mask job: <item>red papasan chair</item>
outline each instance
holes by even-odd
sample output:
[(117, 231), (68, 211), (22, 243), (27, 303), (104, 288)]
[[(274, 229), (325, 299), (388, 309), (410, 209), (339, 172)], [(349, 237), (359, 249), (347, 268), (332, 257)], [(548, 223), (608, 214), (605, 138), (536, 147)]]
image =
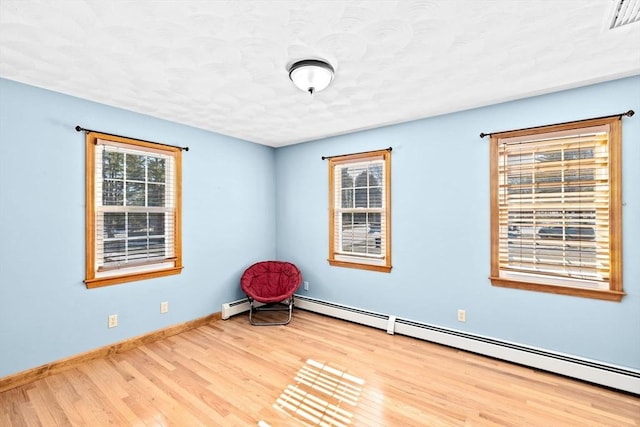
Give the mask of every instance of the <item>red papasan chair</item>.
[[(241, 277), (241, 287), (250, 302), (249, 319), (251, 324), (260, 326), (275, 325), (287, 325), (291, 320), (294, 301), (293, 295), (302, 282), (302, 276), (300, 271), (293, 263), (281, 261), (260, 261), (247, 268)], [(280, 321), (255, 321), (253, 317), (257, 311), (277, 311), (288, 310), (288, 319)], [(257, 307), (255, 302), (263, 303)]]

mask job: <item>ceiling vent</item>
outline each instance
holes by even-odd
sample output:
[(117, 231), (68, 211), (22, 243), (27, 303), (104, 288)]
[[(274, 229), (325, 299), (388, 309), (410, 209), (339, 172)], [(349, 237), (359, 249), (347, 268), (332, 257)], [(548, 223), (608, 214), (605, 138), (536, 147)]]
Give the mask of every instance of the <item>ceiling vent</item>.
[(640, 0), (616, 0), (614, 6), (613, 14), (610, 26), (610, 29), (616, 28), (621, 26), (640, 21)]

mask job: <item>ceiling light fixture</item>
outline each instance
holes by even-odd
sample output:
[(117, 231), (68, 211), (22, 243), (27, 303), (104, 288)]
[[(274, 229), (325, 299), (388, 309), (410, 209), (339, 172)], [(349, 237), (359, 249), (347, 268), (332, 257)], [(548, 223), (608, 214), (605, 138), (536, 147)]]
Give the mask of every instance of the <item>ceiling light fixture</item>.
[(300, 89), (308, 92), (311, 94), (325, 89), (333, 79), (334, 75), (334, 68), (327, 62), (320, 60), (302, 60), (292, 64), (289, 69), (289, 76), (292, 82)]
[(614, 11), (612, 20), (609, 28), (612, 29), (636, 22), (640, 22), (640, 0), (617, 0), (614, 5)]

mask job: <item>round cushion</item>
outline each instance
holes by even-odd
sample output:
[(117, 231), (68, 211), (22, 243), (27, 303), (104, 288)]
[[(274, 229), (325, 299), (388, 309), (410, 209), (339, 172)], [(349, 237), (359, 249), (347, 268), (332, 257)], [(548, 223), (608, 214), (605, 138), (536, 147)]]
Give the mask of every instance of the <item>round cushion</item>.
[(289, 262), (279, 261), (262, 261), (254, 264), (246, 269), (241, 278), (241, 287), (244, 293), (249, 297), (259, 302), (266, 303), (272, 303), (284, 301), (292, 296), (301, 284), (302, 280), (302, 276), (300, 270), (293, 264)]

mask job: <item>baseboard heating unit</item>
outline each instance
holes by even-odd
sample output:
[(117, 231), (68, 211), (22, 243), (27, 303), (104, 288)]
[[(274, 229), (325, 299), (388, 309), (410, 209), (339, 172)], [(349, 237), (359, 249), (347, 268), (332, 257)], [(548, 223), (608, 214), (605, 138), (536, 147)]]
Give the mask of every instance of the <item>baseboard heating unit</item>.
[(227, 303), (222, 304), (221, 313), (221, 317), (224, 321), (235, 315), (248, 311), (250, 307), (249, 301), (245, 297), (245, 299), (235, 301)]
[(295, 307), (309, 311), (357, 323), (384, 330), (391, 334), (399, 334), (440, 344), (555, 373), (640, 395), (640, 371), (564, 354), (508, 342), (451, 329), (436, 326), (384, 314), (369, 311), (302, 296), (295, 295)]

